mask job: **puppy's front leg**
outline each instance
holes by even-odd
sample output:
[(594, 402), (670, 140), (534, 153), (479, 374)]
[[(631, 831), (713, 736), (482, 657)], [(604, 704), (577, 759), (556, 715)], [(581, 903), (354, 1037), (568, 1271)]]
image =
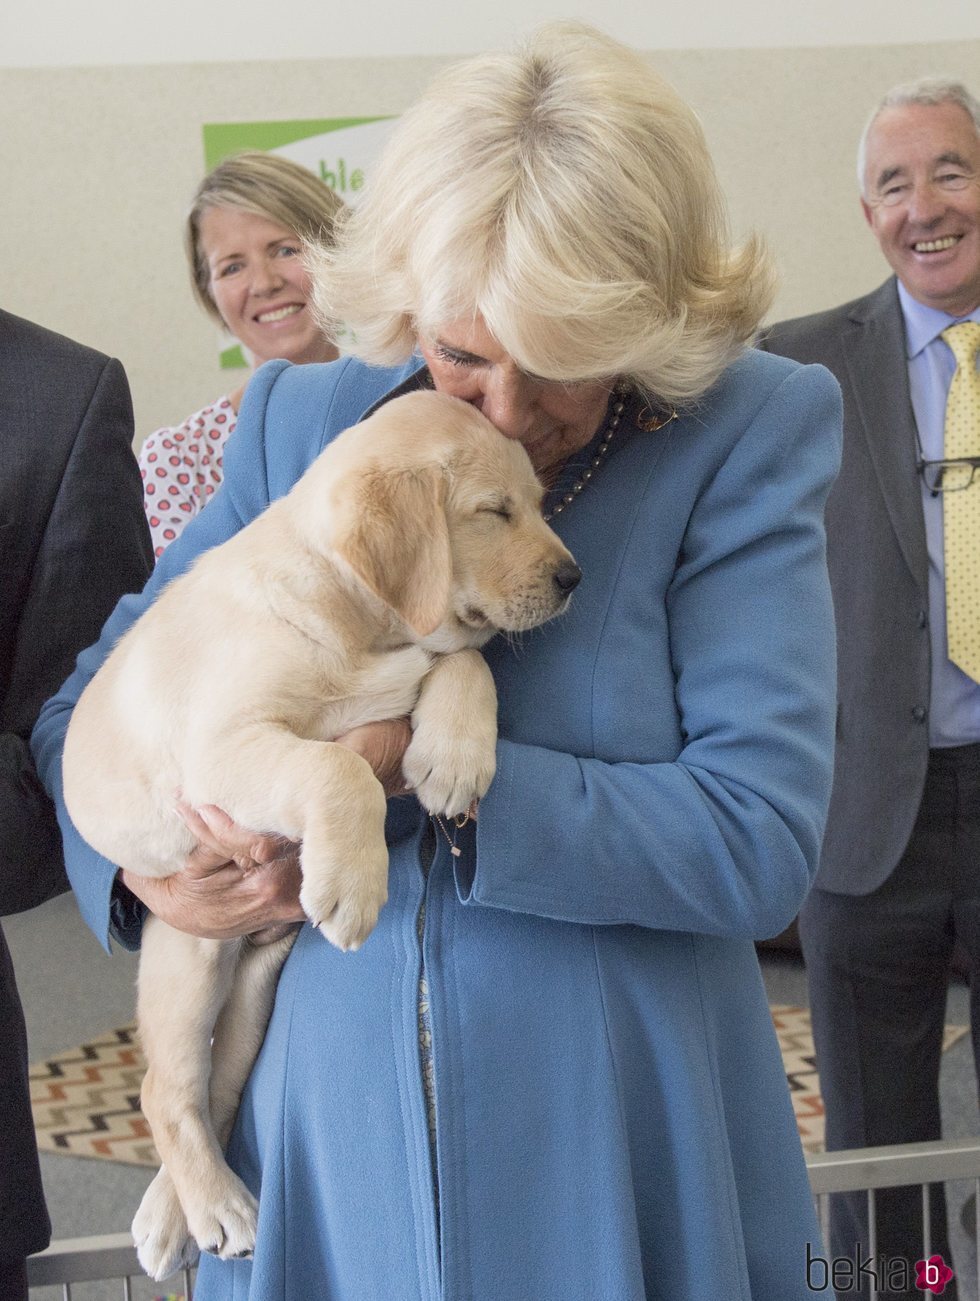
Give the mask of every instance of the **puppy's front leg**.
[(412, 718), (413, 738), (403, 758), (403, 773), (426, 810), (445, 816), (463, 815), (488, 789), (496, 770), (497, 704), (494, 680), (483, 657), (478, 650), (467, 649), (440, 658), (424, 679)]
[(388, 856), (384, 837), (385, 793), (367, 761), (342, 745), (301, 738), (279, 723), (260, 721), (228, 731), (220, 746), (213, 744), (206, 766), (222, 775), (210, 785), (210, 798), (240, 824), (302, 841), (300, 856), (303, 879), (299, 902), (310, 921), (336, 946), (345, 950), (357, 949), (369, 936), (387, 896)]

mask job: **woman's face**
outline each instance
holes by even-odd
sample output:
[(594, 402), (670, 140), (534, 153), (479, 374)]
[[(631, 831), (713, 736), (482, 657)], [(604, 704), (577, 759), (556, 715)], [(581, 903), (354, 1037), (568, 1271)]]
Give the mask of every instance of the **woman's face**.
[(292, 232), (266, 217), (232, 208), (215, 206), (205, 209), (199, 221), (199, 239), (210, 273), (210, 292), (228, 330), (241, 343), (250, 356), (253, 368), (270, 359), (281, 358), (297, 364), (333, 359), (338, 355), (335, 347), (325, 339), (314, 320), (310, 307), (310, 282), (302, 264), (300, 239)]
[(419, 345), (437, 390), (463, 399), (478, 408), (505, 436), (522, 442), (537, 472), (548, 482), (550, 472), (590, 441), (605, 416), (613, 381), (562, 382), (537, 378), (522, 370), (489, 332), (480, 315), (449, 324), (430, 339), (420, 339)]

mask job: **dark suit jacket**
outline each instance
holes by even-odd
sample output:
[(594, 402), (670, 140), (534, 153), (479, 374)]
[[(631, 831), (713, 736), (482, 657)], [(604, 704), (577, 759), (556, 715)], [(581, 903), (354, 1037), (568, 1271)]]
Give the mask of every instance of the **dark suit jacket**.
[(927, 609), (927, 553), (920, 484), (916, 469), (916, 429), (909, 391), (903, 319), (894, 278), (872, 293), (835, 309), (774, 325), (758, 346), (803, 362), (820, 362), (831, 370), (841, 385), (844, 401), (844, 448), (842, 469), (827, 506), (828, 556), (837, 623), (838, 671), (837, 745), (833, 793), (816, 886), (853, 896), (871, 892), (889, 876), (906, 848), (922, 795), (928, 756), (928, 716), (931, 653)]
[[(119, 362), (0, 310), (0, 916), (27, 909), (67, 889), (54, 810), (35, 775), (27, 740), (41, 705), (71, 671), (76, 654), (95, 639), (121, 594), (141, 588), (153, 566), (138, 469), (132, 452), (133, 418), (127, 381)], [(7, 947), (0, 930), (0, 1257), (23, 1255), (47, 1245), (50, 1229), (42, 1197), (27, 1092), (27, 1050), (23, 1019)]]

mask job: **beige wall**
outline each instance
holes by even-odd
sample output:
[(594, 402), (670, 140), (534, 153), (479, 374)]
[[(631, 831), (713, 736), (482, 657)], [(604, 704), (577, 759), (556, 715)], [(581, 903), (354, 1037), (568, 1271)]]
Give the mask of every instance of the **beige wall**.
[[(409, 103), (444, 59), (390, 58), (0, 70), (0, 304), (120, 357), (131, 377), (139, 434), (182, 417), (231, 386), (217, 365), (214, 330), (192, 303), (179, 241), (183, 211), (202, 170), (202, 122), (395, 114)], [(893, 83), (928, 72), (951, 73), (977, 86), (980, 39), (938, 44), (739, 50), (669, 50), (650, 57), (700, 113), (731, 203), (734, 230), (761, 229), (777, 254), (783, 278), (777, 316), (817, 309), (873, 288), (887, 272), (857, 206), (853, 158), (856, 138), (871, 103)]]
[(451, 56), (506, 45), (514, 36), (553, 18), (574, 18), (601, 25), (610, 35), (646, 50), (698, 50), (796, 48), (980, 39), (980, 6), (973, 0), (851, 0), (741, 0), (699, 0), (689, 4), (650, 3), (643, 0), (496, 0), (491, 4), (460, 5), (457, 0), (430, 0), (410, 5), (384, 0), (359, 0), (352, 4), (327, 4), (315, 0), (234, 0), (166, 0), (165, 4), (134, 4), (129, 0), (37, 0), (33, 5), (0, 5), (0, 67), (177, 64), (194, 62), (304, 59), (314, 52), (336, 58)]

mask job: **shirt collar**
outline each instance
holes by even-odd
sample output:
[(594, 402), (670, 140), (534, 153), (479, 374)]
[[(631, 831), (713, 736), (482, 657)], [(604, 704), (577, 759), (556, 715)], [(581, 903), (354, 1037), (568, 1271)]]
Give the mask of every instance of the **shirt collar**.
[(942, 331), (960, 320), (980, 321), (980, 306), (963, 318), (954, 317), (942, 311), (926, 306), (911, 296), (901, 281), (898, 281), (898, 294), (904, 319), (907, 359), (912, 360), (940, 335)]

